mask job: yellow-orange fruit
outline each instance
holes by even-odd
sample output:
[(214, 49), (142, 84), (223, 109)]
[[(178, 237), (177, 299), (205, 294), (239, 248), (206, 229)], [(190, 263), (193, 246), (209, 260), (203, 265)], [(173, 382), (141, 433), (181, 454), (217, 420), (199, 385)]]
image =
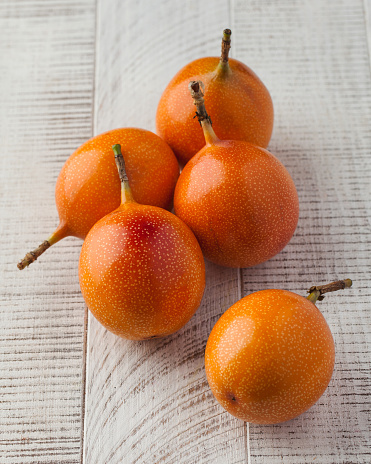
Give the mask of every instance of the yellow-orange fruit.
[(109, 131), (92, 138), (79, 147), (67, 160), (58, 177), (55, 191), (56, 201), (60, 222), (56, 230), (38, 248), (27, 254), (23, 260), (18, 263), (18, 268), (23, 269), (32, 263), (45, 251), (51, 246), (67, 236), (73, 236), (84, 239), (91, 228), (97, 221), (115, 209), (120, 205), (120, 182), (112, 153), (112, 145), (117, 143), (121, 145), (127, 168), (127, 172), (132, 188), (133, 196), (137, 202), (168, 209), (172, 208), (173, 195), (176, 182), (179, 176), (179, 167), (175, 156), (170, 147), (159, 137), (150, 131), (134, 128), (122, 128)]
[[(299, 213), (299, 205), (297, 193), (294, 183), (286, 169), (279, 160), (266, 150), (242, 141), (226, 140), (218, 140), (212, 132), (213, 139), (196, 155), (192, 158), (182, 171), (175, 190), (174, 203), (175, 212), (193, 231), (206, 258), (218, 264), (229, 267), (250, 267), (266, 261), (282, 250), (292, 237), (297, 225)], [(212, 130), (210, 125), (207, 130)]]
[(156, 118), (156, 131), (170, 146), (181, 163), (186, 164), (205, 144), (203, 132), (195, 116), (195, 108), (192, 101), (189, 97), (188, 85), (190, 81), (202, 81), (205, 86), (205, 95), (208, 111), (211, 117), (215, 131), (221, 139), (244, 140), (262, 147), (266, 148), (272, 135), (274, 117), (272, 100), (267, 89), (255, 73), (240, 61), (233, 59), (229, 59), (228, 63), (221, 64), (220, 58), (214, 57), (207, 57), (193, 61), (180, 70), (170, 82), (163, 93), (158, 106)]
[(149, 131), (135, 128), (121, 128), (104, 133), (93, 138), (86, 142), (73, 153), (66, 162), (61, 171), (56, 184), (56, 203), (61, 222), (68, 231), (68, 235), (84, 238), (94, 224), (100, 219), (115, 209), (120, 205), (120, 182), (112, 151), (112, 145), (117, 144), (121, 145), (127, 172), (134, 198), (138, 203), (151, 205), (168, 209), (172, 207), (173, 194), (176, 182), (179, 176), (179, 168), (175, 157), (171, 149), (161, 138)]
[(327, 387), (333, 372), (335, 355), (334, 342), (330, 329), (321, 313), (313, 303), (305, 298), (291, 292), (282, 290), (264, 290), (252, 294), (240, 300), (223, 314), (212, 330), (206, 346), (205, 360), (206, 374), (211, 390), (218, 401), (229, 413), (242, 420), (262, 424), (273, 424), (289, 420), (299, 415), (311, 407), (320, 397)]
[(196, 239), (190, 230), (179, 218), (167, 211), (156, 207), (141, 205), (131, 201), (124, 203), (116, 210), (98, 221), (88, 234), (82, 247), (79, 265), (80, 286), (85, 300), (91, 312), (106, 328), (115, 334), (128, 339), (144, 339), (164, 336), (175, 332), (188, 322), (200, 304), (205, 286), (205, 270), (203, 256)]

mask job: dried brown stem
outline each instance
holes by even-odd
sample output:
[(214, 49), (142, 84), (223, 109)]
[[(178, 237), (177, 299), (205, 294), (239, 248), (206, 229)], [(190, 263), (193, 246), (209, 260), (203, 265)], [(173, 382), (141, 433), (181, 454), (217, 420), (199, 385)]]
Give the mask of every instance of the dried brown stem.
[(224, 63), (228, 63), (229, 55), (229, 51), (231, 47), (231, 38), (230, 40), (231, 34), (231, 30), (226, 28), (223, 32), (222, 44), (221, 55), (221, 61)]
[(195, 117), (197, 117), (200, 124), (203, 130), (205, 138), (206, 144), (209, 145), (218, 142), (219, 140), (214, 131), (212, 127), (212, 122), (210, 116), (207, 114), (204, 103), (204, 84), (200, 81), (191, 81), (189, 84), (189, 89), (195, 105), (197, 109)]
[(17, 265), (18, 269), (21, 270), (33, 263), (33, 262), (37, 260), (37, 258), (47, 250), (51, 245), (46, 239), (45, 241), (34, 250), (26, 254), (26, 255)]
[(200, 124), (205, 120), (212, 124), (210, 117), (207, 113), (204, 103), (204, 84), (200, 81), (191, 81), (189, 84), (189, 89), (192, 97), (194, 101), (194, 105), (197, 107), (196, 115)]
[(318, 300), (319, 301), (323, 300), (325, 293), (333, 292), (342, 289), (348, 288), (352, 286), (352, 279), (344, 279), (346, 280), (341, 280), (329, 283), (324, 285), (318, 286), (313, 286), (307, 291), (310, 295), (306, 298), (314, 303)]

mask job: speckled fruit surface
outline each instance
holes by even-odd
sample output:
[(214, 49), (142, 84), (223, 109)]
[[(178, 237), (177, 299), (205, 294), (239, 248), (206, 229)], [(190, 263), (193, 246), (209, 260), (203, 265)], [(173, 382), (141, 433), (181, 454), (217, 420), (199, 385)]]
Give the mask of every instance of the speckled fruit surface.
[(229, 58), (229, 66), (226, 71), (221, 70), (220, 58), (214, 57), (208, 57), (193, 61), (180, 70), (170, 82), (163, 93), (158, 106), (156, 118), (156, 131), (171, 147), (181, 163), (185, 164), (205, 145), (205, 141), (202, 130), (195, 116), (195, 108), (189, 96), (188, 85), (190, 81), (202, 81), (205, 86), (205, 100), (207, 104), (207, 109), (213, 123), (213, 128), (221, 139), (244, 140), (262, 147), (267, 147), (273, 130), (273, 105), (269, 92), (255, 73), (244, 64), (234, 59)]
[(174, 203), (175, 212), (193, 231), (206, 258), (218, 264), (229, 267), (250, 267), (268, 260), (284, 248), (291, 238), (297, 226), (299, 211), (299, 205), (297, 193), (294, 183), (286, 169), (279, 160), (266, 150), (242, 141), (220, 141), (207, 145), (186, 165), (181, 174), (175, 190)]
[(164, 336), (175, 332), (188, 322), (200, 304), (205, 286), (205, 268), (202, 253), (196, 239), (188, 227), (176, 216), (160, 208), (140, 205), (136, 203), (126, 203), (102, 219), (91, 229), (84, 242), (81, 252), (79, 266), (80, 286), (85, 300), (91, 312), (107, 329), (119, 336), (130, 339), (143, 339)]
[(84, 238), (93, 225), (101, 218), (115, 209), (120, 205), (121, 188), (114, 159), (112, 155), (112, 144), (121, 144), (130, 183), (134, 198), (139, 203), (152, 205), (170, 209), (175, 185), (179, 175), (179, 169), (177, 161), (171, 149), (161, 138), (149, 131), (135, 128), (123, 128), (106, 132), (91, 139), (78, 148), (68, 159), (62, 169), (56, 184), (56, 202), (61, 224), (64, 229), (64, 235), (71, 235)]
[(264, 290), (252, 294), (240, 300), (224, 313), (213, 328), (206, 346), (205, 363), (208, 382), (215, 397), (228, 412), (240, 419), (258, 424), (271, 424), (286, 421), (299, 415), (311, 407), (320, 397), (327, 387), (333, 372), (335, 356), (334, 341), (330, 330), (323, 316), (316, 306), (305, 298), (288, 291), (280, 290)]

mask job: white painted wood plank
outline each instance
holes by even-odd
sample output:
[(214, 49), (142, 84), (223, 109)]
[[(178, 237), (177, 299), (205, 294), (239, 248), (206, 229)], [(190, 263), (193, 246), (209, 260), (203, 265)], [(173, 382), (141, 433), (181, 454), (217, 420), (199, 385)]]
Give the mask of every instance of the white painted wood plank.
[(221, 313), (237, 299), (234, 271), (226, 269), (221, 272), (216, 266), (207, 265), (208, 276), (207, 289), (202, 306), (185, 328), (167, 338), (145, 342), (132, 342), (119, 339), (102, 328), (92, 317), (89, 322), (88, 337), (88, 366), (87, 377), (85, 463), (119, 463), (123, 462), (138, 463), (206, 463), (210, 462), (231, 463), (244, 462), (244, 425), (217, 408), (205, 379), (203, 355), (208, 334)]
[[(89, 464), (111, 463), (221, 463), (246, 463), (246, 429), (243, 423), (236, 420), (218, 408), (207, 385), (204, 370), (204, 349), (209, 332), (221, 313), (239, 298), (239, 272), (207, 264), (207, 288), (202, 305), (190, 322), (178, 333), (165, 339), (142, 342), (131, 342), (119, 339), (106, 331), (90, 315), (88, 333), (87, 382), (84, 463)], [(218, 55), (222, 30), (229, 25), (229, 4), (226, 0), (200, 2), (192, 1), (135, 2), (112, 0), (98, 2), (98, 52), (97, 56), (95, 133), (126, 125), (154, 130), (156, 109), (161, 93), (173, 75), (186, 63), (201, 56)]]
[(368, 50), (370, 65), (371, 67), (371, 59), (370, 61), (371, 53), (371, 0), (363, 0), (364, 7), (365, 21), (367, 37), (368, 45)]
[(370, 367), (371, 346), (369, 273), (370, 267), (370, 229), (371, 139), (370, 132), (371, 110), (371, 80), (363, 4), (361, 0), (282, 2), (235, 0), (234, 5), (234, 55), (249, 64), (263, 79), (271, 91), (275, 107), (275, 128), (270, 148), (286, 165), (298, 187), (301, 209), (298, 229), (290, 245), (279, 255), (267, 263), (244, 271), (243, 289), (245, 294), (264, 288), (283, 288), (303, 294), (313, 284), (350, 276), (354, 281), (354, 289), (327, 297), (319, 306), (331, 326), (335, 339), (337, 356), (334, 376), (326, 393), (310, 411), (295, 420), (276, 426), (250, 426), (251, 462), (255, 464), (293, 463), (358, 464), (371, 462)]
[(76, 147), (92, 135), (92, 115), (95, 37), (95, 0), (59, 0), (39, 1), (5, 0), (0, 3), (0, 67), (1, 71), (0, 100), (0, 185), (1, 195), (0, 218), (1, 263), (0, 272), (1, 285), (0, 316), (0, 382), (1, 390), (0, 413), (0, 461), (7, 464), (46, 463), (81, 463), (81, 436), (83, 379), (84, 305), (79, 291), (77, 265), (80, 243), (76, 239), (66, 240), (55, 246), (28, 270), (20, 272), (16, 266), (19, 259), (30, 249), (34, 248), (54, 230), (58, 219), (54, 202), (54, 186), (59, 171), (65, 160)]

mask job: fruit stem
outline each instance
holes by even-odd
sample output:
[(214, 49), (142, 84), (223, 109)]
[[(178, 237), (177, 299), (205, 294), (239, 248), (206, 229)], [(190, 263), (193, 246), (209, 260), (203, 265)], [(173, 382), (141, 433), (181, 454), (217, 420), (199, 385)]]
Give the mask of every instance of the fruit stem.
[(45, 252), (48, 248), (67, 236), (69, 235), (68, 227), (66, 223), (60, 223), (57, 228), (49, 238), (39, 245), (36, 249), (26, 254), (24, 258), (17, 264), (18, 269), (22, 270), (27, 267), (35, 261), (36, 261), (39, 256)]
[(116, 144), (112, 146), (112, 148), (115, 155), (115, 160), (119, 175), (121, 183), (121, 202), (122, 204), (134, 201), (130, 186), (128, 177), (126, 172), (125, 163), (121, 150), (121, 144)]
[(200, 81), (191, 81), (188, 86), (195, 105), (197, 109), (196, 115), (200, 124), (203, 129), (204, 134), (207, 145), (215, 143), (219, 140), (214, 131), (212, 127), (212, 122), (210, 116), (207, 114), (204, 103), (204, 92), (203, 94), (204, 84)]
[(317, 300), (319, 301), (323, 300), (325, 293), (336, 291), (342, 289), (348, 288), (352, 286), (352, 279), (344, 279), (346, 280), (341, 280), (329, 283), (329, 284), (318, 286), (313, 286), (308, 290), (309, 296), (306, 298), (315, 304)]
[(221, 61), (224, 65), (228, 63), (229, 55), (229, 51), (231, 47), (231, 30), (226, 28), (223, 32), (222, 44), (221, 53)]

